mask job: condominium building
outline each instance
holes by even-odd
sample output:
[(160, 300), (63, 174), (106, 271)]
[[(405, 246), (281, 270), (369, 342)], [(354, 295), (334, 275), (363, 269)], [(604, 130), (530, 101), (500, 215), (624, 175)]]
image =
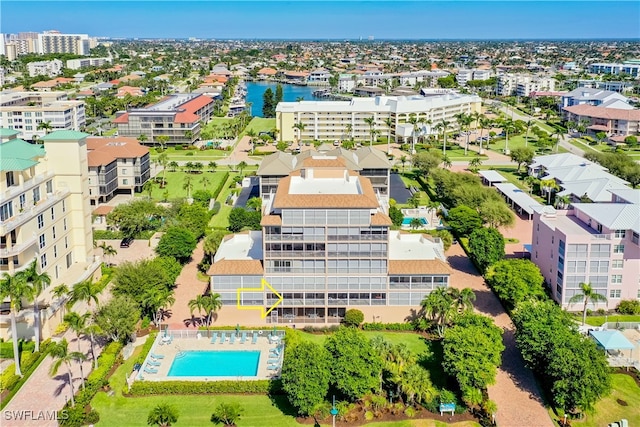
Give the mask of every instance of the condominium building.
[(391, 163), (382, 151), (371, 147), (363, 147), (352, 151), (323, 144), (315, 150), (308, 150), (296, 155), (279, 151), (265, 157), (258, 168), (257, 175), (260, 180), (260, 194), (263, 199), (269, 198), (277, 190), (280, 180), (286, 177), (292, 172), (300, 170), (303, 166), (305, 159), (314, 156), (334, 156), (342, 160), (349, 171), (357, 171), (360, 175), (369, 179), (376, 193), (385, 198), (389, 196), (389, 187)]
[(594, 63), (589, 66), (589, 72), (596, 74), (619, 74), (623, 73), (631, 75), (633, 77), (638, 77), (640, 74), (640, 65), (634, 61), (632, 64), (631, 62), (625, 63)]
[[(79, 131), (84, 128), (86, 122), (84, 102), (79, 100), (69, 100), (65, 92), (20, 92), (2, 91), (0, 95), (0, 127), (16, 130), (22, 134), (22, 138), (29, 140), (42, 137), (52, 130), (68, 130)], [(37, 128), (42, 123), (50, 123), (51, 129)]]
[(565, 107), (580, 105), (589, 105), (613, 108), (632, 109), (633, 107), (628, 104), (629, 99), (617, 92), (596, 88), (580, 87), (563, 95), (561, 105)]
[(206, 124), (211, 119), (214, 108), (214, 102), (212, 98), (204, 95), (190, 93), (169, 95), (157, 103), (148, 107), (134, 109), (117, 113), (113, 123), (117, 125), (119, 135), (136, 138), (145, 134), (147, 144), (157, 143), (158, 136), (168, 136), (168, 144), (191, 144), (200, 138), (201, 124)]
[(615, 92), (621, 93), (625, 93), (632, 92), (634, 87), (634, 83), (625, 81), (611, 81), (589, 80), (578, 79), (577, 84), (579, 88), (589, 88)]
[[(50, 133), (42, 138), (43, 144), (31, 144), (17, 137), (18, 131), (0, 128), (0, 213), (0, 272), (12, 275), (25, 269), (35, 260), (38, 272), (49, 274), (52, 283), (44, 291), (40, 300), (41, 307), (45, 307), (43, 318), (43, 336), (51, 336), (60, 318), (54, 315), (61, 305), (51, 297), (51, 289), (62, 282), (71, 285), (92, 276), (100, 264), (93, 258), (93, 251), (89, 202), (86, 134), (73, 131), (59, 131)], [(33, 313), (26, 305), (19, 318), (20, 323), (19, 336), (32, 336), (32, 325)], [(0, 330), (3, 338), (8, 339), (8, 317), (5, 312), (6, 300), (0, 318)]]
[(497, 81), (497, 93), (502, 96), (510, 96), (515, 95), (524, 97), (529, 96), (532, 92), (549, 91), (555, 91), (555, 81), (552, 77), (527, 74), (503, 74), (498, 76)]
[(613, 108), (583, 104), (563, 108), (563, 115), (566, 120), (576, 123), (587, 122), (587, 133), (594, 134), (600, 132), (604, 132), (610, 137), (615, 136), (619, 136), (623, 137), (631, 135), (640, 135), (640, 110), (636, 109), (617, 108)]
[[(413, 117), (424, 120), (425, 133), (432, 133), (432, 125), (445, 120), (455, 126), (455, 115), (461, 113), (469, 114), (481, 109), (481, 98), (475, 95), (447, 94), (446, 95), (427, 97), (420, 96), (400, 97), (377, 96), (370, 98), (355, 98), (349, 101), (318, 101), (280, 102), (276, 108), (276, 124), (280, 141), (307, 140), (340, 140), (344, 139), (371, 140), (371, 131), (376, 131), (378, 136), (385, 138), (390, 135), (392, 139), (403, 136), (398, 130)], [(305, 126), (301, 131), (293, 126), (299, 122)], [(374, 117), (374, 123), (372, 128), (365, 120)], [(389, 117), (394, 124), (390, 127), (384, 123)]]
[(70, 53), (80, 55), (87, 55), (90, 53), (90, 49), (96, 46), (96, 40), (91, 38), (86, 34), (65, 34), (54, 31), (48, 31), (38, 35), (38, 53), (42, 54), (61, 53)]
[(66, 68), (76, 70), (81, 68), (92, 67), (99, 67), (111, 62), (111, 57), (103, 57), (101, 58), (85, 58), (71, 59), (66, 61)]
[(483, 69), (460, 69), (456, 75), (456, 80), (460, 86), (466, 86), (467, 82), (473, 80), (488, 80), (492, 75), (492, 71)]
[(596, 292), (606, 297), (608, 302), (590, 303), (590, 308), (614, 309), (622, 299), (640, 299), (640, 209), (640, 190), (628, 189), (610, 190), (611, 198), (608, 203), (572, 203), (568, 210), (556, 210), (549, 206), (538, 208), (534, 215), (531, 259), (540, 269), (554, 299), (560, 304), (570, 310), (580, 310), (583, 304), (569, 304), (572, 296), (582, 293), (580, 283), (589, 283)]
[(60, 74), (63, 67), (63, 62), (57, 59), (49, 61), (41, 61), (31, 62), (27, 64), (28, 73), (30, 77), (33, 77), (42, 75), (52, 77), (54, 77)]
[(123, 137), (87, 137), (88, 163), (89, 171), (88, 175), (90, 200), (91, 206), (108, 201), (116, 194), (133, 194), (141, 191), (143, 186), (150, 179), (150, 157), (148, 148), (140, 144), (135, 138)]
[[(211, 277), (211, 291), (220, 294), (224, 305), (218, 315), (252, 324), (277, 323), (339, 323), (349, 308), (362, 310), (368, 321), (401, 322), (418, 309), (423, 298), (436, 288), (448, 286), (451, 272), (440, 240), (426, 235), (390, 231), (392, 223), (387, 214), (387, 203), (376, 194), (370, 180), (347, 168), (344, 157), (319, 155), (303, 158), (301, 167), (280, 180), (276, 191), (263, 201), (262, 229), (228, 236), (223, 240), (208, 273)], [(249, 308), (272, 308), (279, 298), (267, 288), (260, 290), (262, 278), (284, 298), (266, 319), (261, 319), (257, 311), (238, 311)]]

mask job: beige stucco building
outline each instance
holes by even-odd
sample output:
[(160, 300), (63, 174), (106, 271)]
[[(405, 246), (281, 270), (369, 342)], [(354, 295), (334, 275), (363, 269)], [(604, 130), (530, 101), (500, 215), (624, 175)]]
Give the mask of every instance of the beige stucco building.
[[(60, 319), (56, 314), (60, 306), (60, 301), (55, 301), (51, 296), (52, 287), (64, 283), (70, 286), (93, 275), (99, 270), (100, 261), (94, 258), (93, 251), (88, 184), (86, 134), (73, 131), (53, 132), (42, 138), (44, 145), (34, 145), (17, 138), (19, 132), (0, 128), (0, 171), (3, 177), (0, 182), (0, 273), (12, 275), (25, 269), (35, 260), (39, 273), (48, 273), (52, 284), (45, 289), (40, 299), (40, 305), (46, 307), (42, 314), (43, 327), (41, 332), (45, 338), (51, 335)], [(27, 302), (19, 317), (19, 336), (32, 337), (33, 309)], [(0, 319), (0, 334), (5, 339), (9, 338), (7, 304), (3, 301)]]

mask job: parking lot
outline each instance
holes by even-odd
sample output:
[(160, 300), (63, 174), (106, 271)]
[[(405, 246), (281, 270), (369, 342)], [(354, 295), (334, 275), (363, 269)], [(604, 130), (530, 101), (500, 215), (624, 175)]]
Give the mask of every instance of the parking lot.
[[(153, 238), (150, 240), (134, 240), (128, 248), (121, 248), (120, 246), (121, 240), (100, 240), (96, 242), (98, 246), (103, 242), (112, 247), (118, 252), (114, 255), (105, 257), (104, 261), (107, 263), (118, 265), (126, 261), (135, 262), (140, 260), (153, 258), (155, 255), (154, 249), (157, 244), (158, 239)], [(102, 256), (102, 251), (100, 248), (96, 248), (94, 253), (97, 255)]]

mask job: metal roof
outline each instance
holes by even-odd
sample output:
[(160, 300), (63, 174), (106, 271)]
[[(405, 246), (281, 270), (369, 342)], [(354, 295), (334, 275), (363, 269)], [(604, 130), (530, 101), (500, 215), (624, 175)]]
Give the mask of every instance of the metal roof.
[(619, 331), (615, 330), (605, 330), (603, 331), (589, 331), (590, 335), (595, 339), (600, 347), (606, 350), (633, 349), (636, 347)]
[(79, 140), (90, 136), (89, 134), (81, 132), (70, 130), (61, 130), (59, 131), (55, 131), (48, 134), (40, 138), (43, 141), (60, 141)]
[(522, 190), (517, 187), (513, 184), (509, 183), (499, 183), (494, 185), (500, 192), (506, 196), (516, 204), (527, 213), (531, 216), (534, 212), (534, 209), (542, 206), (542, 205)]
[(482, 170), (478, 172), (478, 173), (489, 182), (491, 183), (496, 182), (505, 182), (508, 180), (498, 172), (493, 170)]

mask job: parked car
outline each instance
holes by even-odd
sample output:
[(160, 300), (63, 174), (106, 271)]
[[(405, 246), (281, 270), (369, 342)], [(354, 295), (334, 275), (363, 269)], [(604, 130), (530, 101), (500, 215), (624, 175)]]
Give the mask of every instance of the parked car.
[(127, 237), (123, 239), (122, 240), (120, 244), (120, 248), (128, 248), (134, 240), (132, 237)]

